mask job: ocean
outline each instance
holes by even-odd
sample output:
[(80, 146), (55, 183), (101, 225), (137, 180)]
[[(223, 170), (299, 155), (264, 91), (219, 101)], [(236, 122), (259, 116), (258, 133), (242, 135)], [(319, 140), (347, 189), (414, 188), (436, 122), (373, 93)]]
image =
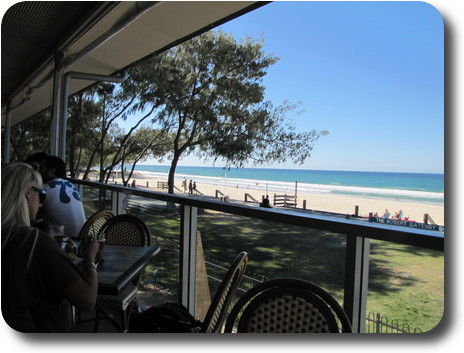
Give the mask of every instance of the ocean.
[[(326, 193), (352, 196), (402, 200), (436, 204), (444, 204), (444, 174), (413, 173), (377, 172), (338, 171), (294, 169), (246, 168), (196, 167), (178, 166), (176, 170), (175, 180), (191, 179), (197, 182), (232, 187), (259, 189), (267, 193), (284, 192), (293, 194), (300, 192)], [(169, 166), (155, 165), (136, 165), (135, 170), (150, 176), (166, 180), (169, 172)]]

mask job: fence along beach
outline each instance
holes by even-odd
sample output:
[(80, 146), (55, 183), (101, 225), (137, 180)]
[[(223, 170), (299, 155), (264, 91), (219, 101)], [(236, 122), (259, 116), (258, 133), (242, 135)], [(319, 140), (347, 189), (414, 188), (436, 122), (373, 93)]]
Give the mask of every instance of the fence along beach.
[[(262, 201), (263, 196), (268, 195), (272, 206), (274, 194), (297, 195), (297, 208), (303, 208), (305, 201), (306, 209), (347, 214), (355, 214), (355, 207), (359, 205), (359, 215), (368, 216), (370, 212), (382, 216), (387, 208), (392, 217), (397, 211), (402, 210), (405, 217), (417, 222), (423, 222), (425, 213), (437, 224), (444, 225), (444, 193), (440, 184), (443, 175), (429, 175), (411, 174), (415, 178), (425, 178), (416, 182), (421, 190), (412, 190), (401, 185), (397, 188), (387, 187), (375, 187), (374, 181), (367, 181), (372, 187), (347, 185), (341, 185), (332, 179), (332, 184), (315, 184), (311, 183), (238, 178), (227, 176), (232, 174), (222, 168), (200, 167), (178, 167), (175, 177), (175, 193), (189, 192), (188, 185), (190, 180), (196, 182), (197, 190), (202, 194), (208, 196), (227, 196), (229, 200), (245, 201), (245, 193), (258, 201)], [(138, 166), (132, 178), (139, 187), (147, 187), (160, 191), (167, 191), (161, 186), (166, 184), (169, 167), (155, 166)], [(369, 178), (374, 177), (394, 179), (402, 177), (402, 173), (375, 173), (379, 175), (368, 175)], [(277, 172), (268, 172), (269, 179), (279, 177)], [(279, 170), (283, 173), (291, 174), (292, 170)], [(425, 179), (439, 179), (437, 184)], [(184, 192), (183, 180), (187, 180), (187, 187)], [(414, 180), (408, 180), (406, 184), (415, 185)], [(343, 176), (343, 172), (334, 172), (339, 174)], [(406, 179), (411, 175), (404, 174)], [(296, 175), (286, 176), (290, 178)]]

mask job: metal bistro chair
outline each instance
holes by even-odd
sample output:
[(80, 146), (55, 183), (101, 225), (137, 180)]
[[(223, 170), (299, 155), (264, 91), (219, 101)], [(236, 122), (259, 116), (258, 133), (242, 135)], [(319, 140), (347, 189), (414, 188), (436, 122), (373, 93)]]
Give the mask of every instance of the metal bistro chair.
[(114, 212), (107, 210), (98, 211), (89, 217), (82, 227), (78, 236), (79, 241), (85, 236), (89, 236), (98, 237), (99, 234), (102, 227), (107, 221), (115, 216)]
[(243, 251), (237, 256), (226, 274), (211, 303), (201, 327), (201, 332), (206, 333), (220, 333), (230, 304), (236, 292), (241, 280), (243, 277), (248, 261), (248, 257), (247, 253)]
[[(220, 333), (223, 328), (223, 324), (230, 304), (237, 290), (239, 284), (244, 274), (248, 260), (248, 256), (246, 252), (241, 252), (235, 259), (229, 269), (215, 294), (203, 321), (198, 325), (199, 331), (195, 330), (191, 332), (210, 333)], [(159, 312), (154, 314), (150, 309), (156, 309), (156, 306), (145, 310), (139, 317), (134, 319), (131, 323), (130, 332), (148, 333), (151, 332), (172, 333), (172, 331), (165, 331), (170, 329), (166, 327), (157, 327), (158, 323), (152, 321), (152, 315), (159, 315)], [(196, 321), (192, 315), (192, 321)], [(158, 328), (163, 331), (157, 331)]]
[[(101, 229), (104, 224), (111, 218), (115, 216), (114, 212), (107, 210), (98, 211), (91, 215), (86, 221), (82, 227), (76, 240), (80, 242), (83, 237), (90, 236), (98, 238)], [(80, 312), (73, 308), (73, 313), (76, 317), (73, 319), (78, 322), (82, 322)]]
[[(141, 219), (131, 215), (118, 215), (111, 218), (105, 223), (101, 229), (101, 233), (105, 238), (105, 243), (109, 245), (142, 246), (149, 246), (151, 242), (149, 229)], [(97, 295), (95, 324), (94, 331), (97, 332), (101, 312), (123, 332), (127, 332), (127, 324), (133, 307), (138, 307), (137, 298), (137, 292), (140, 275), (118, 295)], [(114, 317), (120, 315), (120, 326), (114, 318)]]
[(340, 333), (339, 323), (341, 327), (341, 332), (346, 333), (352, 332), (351, 324), (345, 312), (334, 298), (321, 288), (304, 280), (288, 278), (269, 280), (254, 287), (242, 296), (233, 308), (226, 322), (225, 332), (231, 332), (241, 311), (237, 326), (237, 333)]

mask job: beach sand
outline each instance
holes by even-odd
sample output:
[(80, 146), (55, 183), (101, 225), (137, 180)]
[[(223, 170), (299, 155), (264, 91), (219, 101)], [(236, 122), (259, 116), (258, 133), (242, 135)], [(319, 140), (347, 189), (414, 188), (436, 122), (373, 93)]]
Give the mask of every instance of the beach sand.
[[(303, 208), (303, 200), (306, 200), (306, 209), (347, 214), (355, 214), (355, 206), (359, 206), (359, 216), (368, 216), (370, 212), (377, 213), (381, 217), (387, 208), (392, 216), (399, 210), (403, 210), (404, 216), (409, 216), (409, 219), (419, 222), (423, 222), (426, 212), (437, 225), (445, 225), (444, 214), (444, 205), (430, 204), (410, 201), (378, 199), (374, 198), (347, 196), (330, 194), (314, 193), (306, 193), (298, 192), (297, 203), (297, 208)], [(231, 200), (245, 201), (245, 194), (247, 193), (260, 202), (264, 196), (264, 191), (251, 188), (239, 188), (231, 186), (208, 184), (202, 183), (197, 181), (197, 189), (206, 196), (215, 196), (217, 189)], [(157, 183), (162, 179), (149, 177), (139, 172), (133, 174), (132, 180), (135, 180), (138, 187), (147, 187), (150, 189), (158, 191), (168, 191), (165, 189), (157, 188)], [(176, 180), (175, 184), (176, 188), (175, 193), (184, 194), (181, 180)], [(272, 206), (273, 200), (274, 192), (269, 192), (269, 198)]]

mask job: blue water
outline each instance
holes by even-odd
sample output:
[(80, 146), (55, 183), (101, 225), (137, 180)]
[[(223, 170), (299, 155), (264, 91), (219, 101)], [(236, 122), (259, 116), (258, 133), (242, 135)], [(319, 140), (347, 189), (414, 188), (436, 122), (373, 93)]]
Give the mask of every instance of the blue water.
[[(278, 191), (292, 191), (296, 189), (300, 191), (351, 195), (356, 196), (419, 201), (423, 202), (444, 203), (444, 174), (409, 173), (377, 172), (334, 171), (291, 169), (243, 168), (197, 167), (187, 167), (179, 166), (176, 170), (176, 179), (195, 178), (199, 181), (214, 184), (221, 184), (236, 185), (242, 187), (251, 187), (255, 189), (265, 189), (269, 192)], [(136, 171), (142, 172), (166, 178), (169, 170), (169, 166), (151, 165), (136, 165)]]

